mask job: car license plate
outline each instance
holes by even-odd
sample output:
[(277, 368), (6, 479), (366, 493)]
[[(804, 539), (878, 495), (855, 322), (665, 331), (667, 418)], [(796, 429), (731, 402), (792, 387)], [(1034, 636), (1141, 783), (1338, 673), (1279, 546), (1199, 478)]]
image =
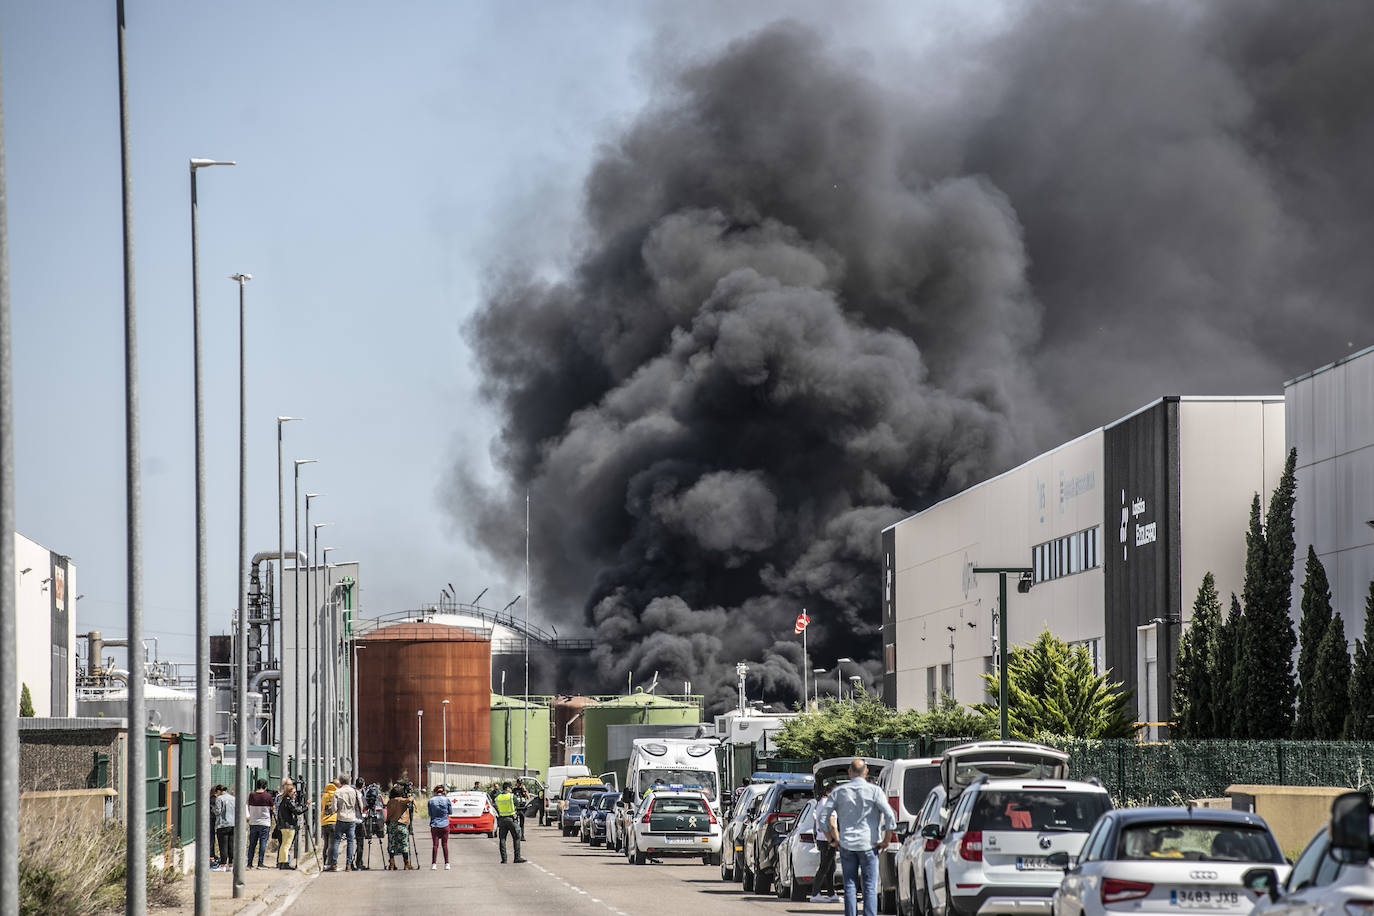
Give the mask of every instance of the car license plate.
[(1170, 889), (1170, 905), (1182, 909), (1225, 909), (1238, 908), (1243, 904), (1239, 891), (1184, 888), (1186, 889)]
[(1017, 858), (1016, 867), (1019, 870), (1054, 870), (1055, 867), (1049, 864), (1047, 857), (1041, 856), (1023, 856)]
[(696, 838), (690, 837), (670, 837), (665, 838), (669, 844), (690, 844), (694, 842)]

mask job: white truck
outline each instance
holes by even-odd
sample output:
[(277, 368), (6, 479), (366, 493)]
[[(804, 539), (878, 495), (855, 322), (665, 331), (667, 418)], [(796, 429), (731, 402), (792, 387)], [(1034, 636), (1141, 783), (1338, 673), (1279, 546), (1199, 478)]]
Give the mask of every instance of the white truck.
[(591, 775), (587, 766), (579, 765), (553, 766), (549, 768), (544, 793), (544, 797), (539, 813), (539, 822), (541, 826), (557, 823), (559, 806), (563, 784), (566, 779), (580, 777), (587, 777)]
[(659, 783), (670, 786), (699, 786), (710, 801), (712, 807), (718, 815), (721, 803), (720, 763), (718, 742), (709, 738), (651, 738), (634, 739), (627, 768), (626, 786), (638, 799), (654, 785)]

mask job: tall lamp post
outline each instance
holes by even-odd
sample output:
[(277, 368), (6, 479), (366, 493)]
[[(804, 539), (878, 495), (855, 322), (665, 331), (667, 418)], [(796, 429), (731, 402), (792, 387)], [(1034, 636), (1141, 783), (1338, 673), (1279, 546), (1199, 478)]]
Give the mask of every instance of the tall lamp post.
[[(317, 778), (331, 778), (339, 774), (323, 772), (328, 763), (324, 738), (324, 692), (325, 680), (323, 676), (324, 648), (320, 623), (321, 619), (320, 608), (321, 599), (318, 579), (319, 563), (319, 529), (330, 523), (316, 523), (312, 525), (307, 521), (307, 534), (311, 539), (307, 552), (310, 571), (307, 580), (307, 614), (314, 614), (314, 659), (311, 665), (311, 675), (314, 679), (313, 691), (309, 701), (313, 703), (314, 713), (312, 720), (312, 757), (318, 769)], [(326, 494), (307, 494), (307, 519), (309, 515), (309, 504), (312, 497), (317, 498)]]
[[(301, 563), (304, 557), (300, 549), (300, 498), (299, 491), (300, 469), (303, 464), (315, 463), (318, 459), (294, 459), (293, 509), (293, 538), (294, 542), (293, 595), (294, 654), (293, 741), (296, 754), (294, 761), (296, 779), (300, 781), (303, 773), (309, 773), (308, 766), (303, 769), (302, 721), (305, 715), (304, 701), (305, 695), (301, 680), (303, 671), (302, 636)], [(313, 805), (308, 805), (305, 829), (309, 831), (312, 838), (316, 836), (313, 826), (318, 822)], [(318, 791), (318, 787), (307, 779), (306, 799), (310, 799), (310, 793)], [(293, 839), (293, 853), (297, 850), (301, 838), (299, 831)]]
[(320, 608), (327, 614), (321, 626), (322, 633), (321, 648), (327, 646), (328, 666), (324, 687), (326, 701), (323, 706), (326, 711), (329, 727), (325, 734), (323, 749), (329, 764), (330, 772), (339, 773), (341, 766), (337, 746), (337, 694), (335, 680), (337, 650), (332, 587), (328, 554), (337, 548), (325, 547), (320, 550), (325, 577), (324, 593)]
[[(12, 362), (5, 177), (3, 155), (3, 133), (0, 129), (0, 581), (7, 586), (0, 593), (0, 708), (18, 710), (19, 699), (18, 657), (15, 646), (17, 627), (16, 573), (14, 527), (14, 480)], [(19, 792), (19, 740), (16, 716), (6, 716), (0, 725), (0, 913), (19, 912), (18, 824)], [(132, 351), (132, 267), (129, 208), (129, 174), (125, 85), (123, 0), (117, 7), (124, 211), (126, 344)], [(130, 517), (128, 561), (131, 569), (138, 559), (133, 524), (136, 519), (132, 512)], [(126, 387), (129, 423), (134, 426), (134, 401), (131, 387)], [(129, 429), (130, 467), (136, 466), (135, 435)], [(131, 510), (137, 475), (131, 473), (128, 482)], [(131, 618), (137, 612), (132, 588), (127, 611)], [(134, 372), (133, 359), (127, 359), (126, 372)]]
[(447, 710), (450, 702), (449, 698), (442, 701), (442, 717), (444, 776), (444, 782), (447, 787), (448, 780), (447, 769), (448, 764), (447, 755), (447, 726), (446, 722), (447, 714)]
[[(235, 797), (246, 800), (248, 792), (247, 757), (248, 734), (247, 673), (248, 611), (247, 607), (246, 494), (246, 350), (245, 323), (245, 285), (252, 275), (240, 272), (229, 277), (238, 284), (239, 312), (239, 390), (240, 412), (238, 556), (238, 630), (235, 648), (235, 681), (234, 692), (237, 700)], [(233, 896), (239, 898), (245, 891), (245, 861), (247, 850), (247, 818), (239, 818), (235, 832)]]
[[(311, 606), (311, 588), (313, 573), (311, 546), (310, 511), (311, 501), (321, 495), (307, 492), (304, 497), (305, 515), (305, 565), (304, 604), (299, 611), (304, 619), (305, 644), (304, 649), (304, 699), (305, 761), (309, 784), (313, 786), (318, 785), (318, 747), (313, 725), (318, 712), (313, 701), (314, 667)], [(319, 841), (319, 824), (316, 818), (312, 828), (312, 838)]]
[[(202, 791), (210, 782), (210, 745), (213, 733), (208, 610), (208, 590), (206, 570), (204, 416), (200, 294), (199, 290), (197, 173), (200, 168), (235, 164), (229, 161), (194, 158), (189, 160), (192, 280), (195, 529), (196, 581), (196, 729), (198, 736), (196, 758), (197, 785)], [(131, 739), (128, 752), (131, 779), (146, 778), (145, 743), (142, 739), (145, 722), (141, 632), (128, 632), (130, 683), (129, 696), (131, 711), (137, 706), (137, 719), (132, 712), (128, 723)], [(210, 822), (208, 806), (197, 804), (195, 908), (197, 914), (208, 913), (210, 905), (209, 868)], [(142, 858), (146, 842), (146, 818), (142, 814), (142, 789), (130, 793), (131, 837), (135, 829), (133, 809), (137, 801), (140, 840), (129, 844), (129, 872), (146, 875), (146, 866)], [(129, 883), (131, 912), (142, 912), (146, 878)], [(234, 897), (238, 897), (242, 878), (238, 871), (234, 876)], [(139, 862), (133, 862), (136, 846)]]
[[(278, 506), (279, 526), (278, 583), (276, 589), (277, 615), (281, 614), (283, 606), (281, 596), (284, 589), (285, 573), (283, 471), (282, 448), (283, 442), (282, 427), (284, 423), (302, 419), (297, 417), (279, 416), (276, 418), (277, 434)], [(286, 681), (284, 675), (279, 679), (277, 693), (278, 697), (274, 732), (283, 748), (286, 746), (284, 705), (283, 701), (286, 694)], [(280, 641), (280, 659), (276, 658), (277, 652), (270, 652), (268, 657), (278, 661), (279, 668), (284, 669), (285, 655), (285, 635), (283, 631)], [(300, 752), (293, 746), (290, 754), (283, 753), (282, 772), (289, 775), (292, 771), (287, 762)], [(268, 633), (274, 633), (276, 625), (274, 621)]]
[(982, 573), (997, 574), (999, 578), (999, 712), (1000, 736), (1002, 740), (1009, 740), (1008, 705), (1008, 680), (1007, 657), (1008, 653), (1007, 596), (1007, 578), (1009, 574), (1018, 576), (1018, 593), (1027, 594), (1033, 584), (1033, 569), (1022, 567), (974, 567), (971, 571), (974, 575)]
[(822, 668), (813, 668), (812, 686), (815, 694), (815, 701), (818, 707), (819, 701), (819, 677), (825, 673), (826, 669)]
[(843, 690), (842, 663), (853, 663), (852, 659), (848, 657), (838, 658), (836, 664), (837, 686), (837, 702), (843, 701)]
[[(428, 774), (424, 773), (423, 768), (423, 740), (422, 727), (424, 710), (420, 708), (417, 712), (417, 775), (417, 780), (421, 781), (421, 785), (428, 782)], [(449, 787), (445, 783), (446, 791)]]
[(351, 759), (355, 768), (361, 771), (357, 713), (359, 700), (358, 693), (358, 663), (359, 659), (358, 652), (367, 648), (359, 644), (356, 629), (351, 635), (353, 661), (351, 673), (352, 687), (352, 714), (351, 718), (352, 740), (352, 754)]

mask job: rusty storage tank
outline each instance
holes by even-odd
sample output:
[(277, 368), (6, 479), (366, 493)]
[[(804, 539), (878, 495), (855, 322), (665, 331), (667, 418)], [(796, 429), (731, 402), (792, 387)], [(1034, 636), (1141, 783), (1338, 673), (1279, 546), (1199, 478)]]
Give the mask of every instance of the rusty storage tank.
[(423, 753), (426, 762), (443, 759), (445, 715), (442, 701), (450, 700), (447, 712), (447, 757), (450, 762), (487, 764), (490, 759), (490, 643), (482, 634), (450, 625), (416, 622), (393, 625), (375, 630), (358, 640), (358, 703), (360, 776), (385, 783), (405, 772), (417, 783), (425, 778), (417, 774), (418, 754)]
[(553, 698), (549, 705), (551, 730), (550, 742), (550, 765), (567, 765), (569, 752), (567, 746), (569, 738), (574, 739), (571, 743), (575, 746), (580, 746), (580, 739), (583, 735), (583, 709), (597, 701), (590, 697), (561, 695)]

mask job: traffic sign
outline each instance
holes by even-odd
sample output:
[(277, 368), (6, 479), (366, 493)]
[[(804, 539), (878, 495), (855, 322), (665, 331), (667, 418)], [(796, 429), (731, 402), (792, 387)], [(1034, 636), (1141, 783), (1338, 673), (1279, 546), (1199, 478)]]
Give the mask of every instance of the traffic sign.
[(570, 756), (570, 765), (585, 765), (585, 754), (574, 754)]

